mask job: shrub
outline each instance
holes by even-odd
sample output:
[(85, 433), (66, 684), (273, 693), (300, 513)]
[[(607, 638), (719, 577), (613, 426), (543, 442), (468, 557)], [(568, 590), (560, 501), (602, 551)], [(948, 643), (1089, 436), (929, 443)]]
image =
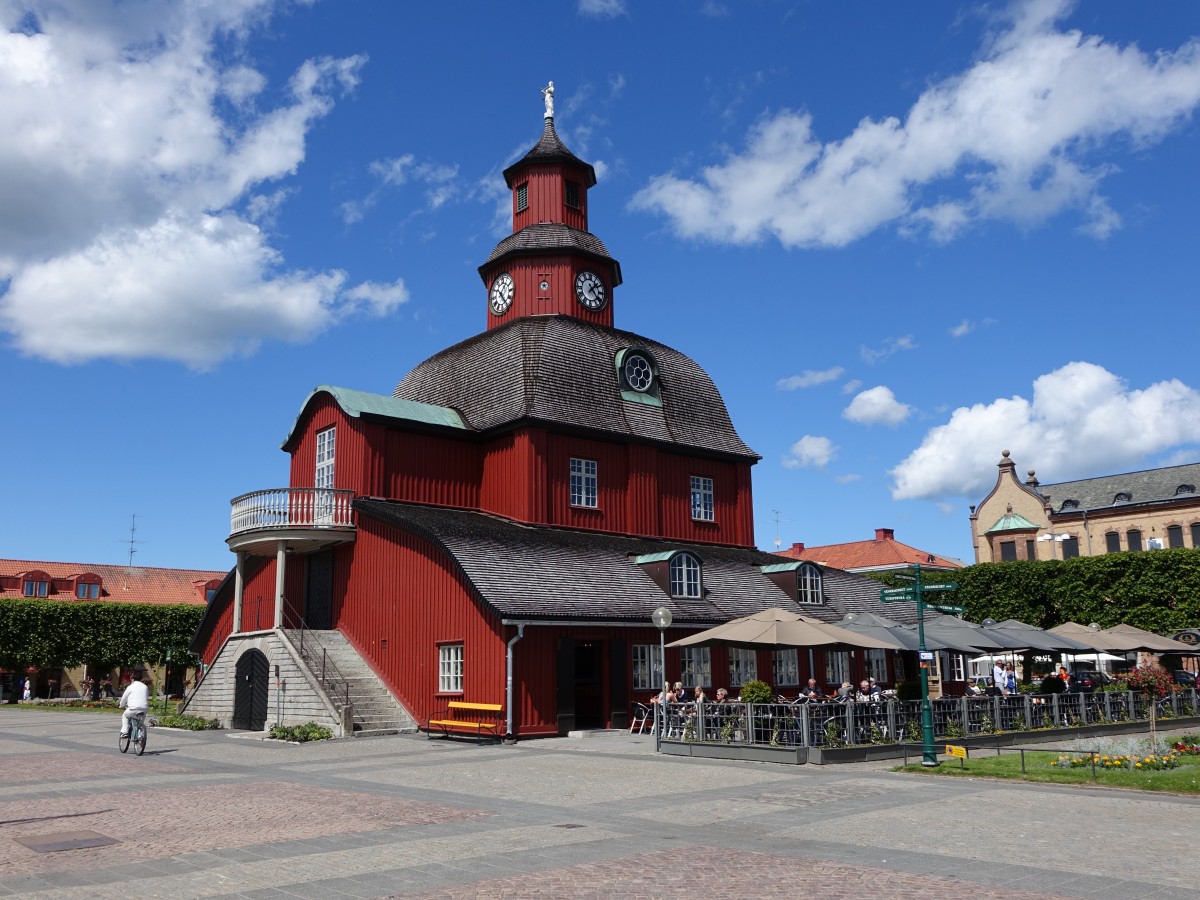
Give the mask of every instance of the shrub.
[(311, 721), (303, 724), (290, 726), (272, 725), (268, 737), (275, 739), (302, 743), (311, 741), (332, 739), (332, 730)]
[(897, 699), (901, 701), (921, 700), (921, 689), (919, 680), (901, 681), (896, 687)]
[(764, 682), (759, 680), (754, 680), (743, 684), (741, 688), (740, 697), (743, 702), (756, 703), (764, 703), (769, 702), (774, 698), (775, 693), (771, 687)]
[(159, 716), (156, 721), (159, 726), (164, 727), (176, 728), (194, 731), (221, 729), (219, 719), (206, 719), (200, 716), (185, 714), (170, 714), (172, 715)]
[(1139, 693), (1150, 694), (1156, 699), (1161, 699), (1174, 690), (1176, 686), (1173, 677), (1165, 670), (1156, 666), (1140, 666), (1130, 672), (1121, 680), (1127, 689)]

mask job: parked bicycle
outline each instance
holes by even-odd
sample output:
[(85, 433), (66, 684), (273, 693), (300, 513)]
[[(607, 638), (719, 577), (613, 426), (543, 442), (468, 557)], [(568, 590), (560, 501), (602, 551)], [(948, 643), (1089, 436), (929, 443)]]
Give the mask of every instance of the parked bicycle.
[(143, 711), (129, 716), (129, 733), (120, 735), (118, 745), (121, 752), (126, 753), (132, 744), (135, 754), (139, 756), (144, 753), (147, 739), (146, 713)]

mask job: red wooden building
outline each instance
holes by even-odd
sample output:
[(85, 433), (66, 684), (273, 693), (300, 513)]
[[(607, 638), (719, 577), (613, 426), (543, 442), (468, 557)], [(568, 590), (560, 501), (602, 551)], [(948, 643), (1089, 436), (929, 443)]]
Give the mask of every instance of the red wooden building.
[[(231, 702), (269, 707), (271, 653), (291, 650), (248, 638), (299, 628), (344, 636), (414, 719), (421, 723), (448, 698), (504, 704), (510, 735), (555, 735), (577, 728), (625, 725), (632, 700), (647, 700), (663, 679), (651, 612), (665, 605), (675, 616), (666, 640), (764, 608), (790, 605), (828, 621), (875, 606), (879, 583), (807, 562), (788, 562), (754, 548), (751, 470), (759, 457), (739, 438), (716, 386), (698, 363), (666, 344), (614, 327), (614, 291), (622, 282), (620, 266), (588, 228), (589, 191), (597, 184), (594, 169), (563, 146), (548, 114), (539, 142), (503, 174), (512, 193), (513, 229), (480, 265), (486, 329), (419, 364), (387, 396), (322, 385), (306, 399), (283, 447), (291, 459), (289, 488), (250, 493), (233, 501), (230, 544), (238, 565), (209, 608), (194, 645), (216, 673), (238, 671), (239, 683), (260, 683)], [(896, 660), (850, 654), (689, 648), (667, 651), (665, 677), (711, 688), (759, 677), (785, 691), (812, 676), (830, 683), (871, 673), (892, 682)], [(241, 658), (248, 651), (263, 657), (251, 665)]]

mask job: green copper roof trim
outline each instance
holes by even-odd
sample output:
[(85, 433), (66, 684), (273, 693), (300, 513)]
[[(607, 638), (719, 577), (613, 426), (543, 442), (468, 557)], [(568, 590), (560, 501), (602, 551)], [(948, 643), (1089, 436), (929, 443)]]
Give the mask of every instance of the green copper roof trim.
[(1004, 516), (995, 523), (986, 533), (1001, 531), (1031, 529), (1036, 530), (1040, 527), (1027, 519), (1017, 514), (1009, 513)]
[(394, 397), (327, 385), (318, 385), (309, 395), (302, 404), (300, 411), (282, 446), (286, 446), (293, 437), (305, 410), (317, 394), (329, 393), (338, 405), (348, 416), (357, 417), (367, 414), (402, 421), (409, 421), (457, 429), (468, 430), (458, 412), (451, 408), (400, 399)]
[(640, 565), (648, 563), (667, 561), (679, 551), (665, 551), (656, 553), (643, 555), (634, 558), (634, 563)]
[(760, 571), (764, 574), (771, 574), (798, 570), (801, 566), (813, 564), (806, 561), (800, 560), (792, 562), (760, 566)]

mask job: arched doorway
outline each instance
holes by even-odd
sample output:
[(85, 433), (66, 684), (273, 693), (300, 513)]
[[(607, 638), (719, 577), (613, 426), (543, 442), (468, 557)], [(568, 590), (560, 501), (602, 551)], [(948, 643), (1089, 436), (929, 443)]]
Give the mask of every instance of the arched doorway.
[(267, 716), (270, 667), (266, 656), (256, 648), (245, 652), (239, 659), (236, 666), (236, 678), (232, 724), (232, 728), (259, 731), (264, 729)]

